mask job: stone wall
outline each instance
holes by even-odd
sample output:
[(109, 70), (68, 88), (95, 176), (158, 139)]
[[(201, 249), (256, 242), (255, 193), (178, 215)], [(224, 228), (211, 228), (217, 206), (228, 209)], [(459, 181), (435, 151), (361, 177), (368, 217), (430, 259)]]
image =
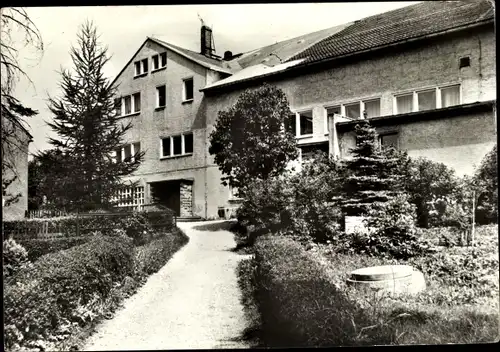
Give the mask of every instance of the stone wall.
[(193, 199), (192, 195), (193, 185), (192, 183), (185, 182), (181, 182), (180, 187), (180, 216), (183, 217), (188, 217), (193, 216)]

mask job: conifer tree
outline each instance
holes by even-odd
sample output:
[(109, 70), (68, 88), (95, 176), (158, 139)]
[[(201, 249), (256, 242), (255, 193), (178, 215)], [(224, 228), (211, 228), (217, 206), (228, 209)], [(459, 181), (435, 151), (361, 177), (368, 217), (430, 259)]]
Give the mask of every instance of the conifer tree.
[(351, 149), (352, 158), (345, 160), (347, 175), (344, 184), (344, 199), (342, 204), (345, 215), (356, 216), (366, 215), (371, 209), (388, 201), (397, 195), (402, 189), (401, 185), (403, 177), (404, 164), (408, 162), (407, 154), (396, 151), (394, 148), (381, 148), (378, 142), (378, 136), (375, 130), (370, 124), (368, 120), (364, 120), (355, 126), (356, 136), (356, 146)]
[(70, 52), (74, 71), (62, 70), (60, 86), (64, 95), (59, 99), (49, 98), (49, 109), (54, 115), (53, 122), (47, 124), (58, 134), (58, 138), (50, 138), (50, 143), (64, 154), (64, 179), (72, 181), (67, 186), (67, 197), (72, 206), (83, 210), (108, 207), (119, 190), (127, 186), (122, 178), (137, 170), (145, 152), (138, 152), (122, 161), (113, 159), (113, 152), (122, 147), (125, 135), (132, 126), (130, 122), (126, 123), (119, 120), (116, 112), (120, 107), (119, 101), (115, 99), (116, 88), (104, 75), (103, 68), (108, 61), (107, 48), (100, 44), (95, 26), (90, 22), (86, 22), (81, 28), (78, 38), (78, 47), (72, 47)]

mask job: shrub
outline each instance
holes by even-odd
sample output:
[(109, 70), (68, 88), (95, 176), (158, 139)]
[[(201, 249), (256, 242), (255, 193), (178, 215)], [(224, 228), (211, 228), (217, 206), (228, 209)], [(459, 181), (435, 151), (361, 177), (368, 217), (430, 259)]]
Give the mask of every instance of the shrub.
[(338, 162), (324, 154), (319, 154), (313, 163), (306, 163), (300, 173), (293, 175), (285, 174), (278, 178), (274, 178), (266, 181), (254, 181), (245, 187), (245, 198), (237, 213), (240, 228), (238, 232), (237, 242), (252, 244), (257, 237), (265, 234), (278, 232), (283, 235), (288, 235), (306, 242), (310, 241), (323, 242), (332, 237), (339, 227), (341, 216), (340, 209), (333, 200), (340, 188), (339, 184), (343, 170)]
[(15, 349), (20, 345), (29, 347), (39, 339), (46, 340), (62, 334), (64, 330), (73, 323), (83, 324), (93, 316), (90, 308), (95, 302), (106, 298), (112, 290), (114, 283), (118, 283), (133, 272), (133, 252), (132, 241), (126, 237), (110, 237), (95, 236), (87, 243), (54, 253), (43, 256), (28, 270), (22, 270), (13, 277), (12, 284), (5, 287), (4, 297), (5, 315), (5, 345), (7, 349)]
[(356, 253), (363, 253), (374, 256), (397, 258), (404, 259), (424, 254), (430, 246), (429, 242), (419, 238), (415, 224), (415, 207), (408, 202), (408, 197), (404, 195), (399, 195), (384, 203), (380, 203), (377, 208), (371, 209), (368, 214), (367, 220), (365, 220), (368, 231), (343, 235), (339, 243), (337, 251)]
[(28, 262), (28, 253), (25, 247), (15, 241), (11, 239), (9, 239), (3, 242), (3, 273), (4, 279), (9, 277)]
[(482, 224), (493, 223), (497, 223), (498, 219), (498, 185), (497, 162), (497, 144), (493, 148), (483, 159), (480, 166), (477, 170), (474, 176), (475, 182), (478, 186), (478, 197), (476, 217), (477, 221)]
[[(365, 310), (365, 313), (371, 315), (377, 323), (371, 327), (380, 332), (381, 336), (390, 336), (390, 344), (468, 343), (491, 342), (498, 338), (498, 281), (486, 278), (491, 275), (497, 278), (498, 268), (498, 247), (485, 242), (484, 250), (488, 249), (492, 254), (478, 253), (476, 259), (472, 258), (471, 251), (461, 252), (459, 248), (451, 248), (436, 254), (412, 258), (407, 261), (391, 259), (385, 259), (358, 254), (338, 254), (329, 246), (322, 246), (318, 254), (328, 259), (329, 264), (327, 268), (332, 271), (335, 282), (344, 282), (353, 270), (365, 267), (392, 264), (410, 264), (423, 272), (428, 288), (416, 296), (384, 297), (374, 309)], [(371, 343), (378, 344), (382, 342), (375, 336)]]
[[(357, 338), (359, 327), (370, 326), (375, 322), (362, 309), (363, 305), (360, 300), (351, 297), (354, 292), (347, 287), (344, 282), (334, 282), (323, 264), (296, 242), (284, 237), (266, 237), (258, 239), (255, 251), (255, 266), (256, 298), (262, 322), (263, 335), (267, 346), (272, 347), (340, 346), (356, 345), (360, 343)], [(382, 342), (389, 342), (388, 336), (374, 335)]]
[(90, 236), (79, 236), (81, 237), (55, 238), (48, 238), (20, 240), (19, 242), (27, 249), (28, 255), (28, 259), (32, 262), (36, 260), (43, 255), (61, 250), (68, 249), (75, 246), (80, 245), (90, 240)]
[(158, 212), (126, 212), (108, 213), (103, 215), (99, 213), (92, 213), (81, 215), (39, 219), (30, 219), (4, 222), (6, 237), (13, 236), (17, 239), (27, 239), (44, 237), (47, 235), (56, 235), (61, 237), (90, 236), (93, 232), (98, 231), (107, 236), (114, 236), (117, 230), (123, 229), (127, 235), (133, 239), (136, 245), (141, 245), (146, 243), (154, 237), (156, 233), (164, 233), (170, 231), (174, 227), (173, 214), (169, 211), (162, 211)]
[(163, 236), (154, 240), (147, 244), (137, 247), (135, 251), (134, 270), (135, 276), (138, 278), (142, 278), (155, 273), (160, 270), (175, 253), (189, 241), (189, 239), (184, 233), (177, 229), (171, 233), (163, 235)]
[(404, 173), (405, 184), (405, 191), (409, 197), (409, 201), (416, 205), (417, 219), (417, 223), (419, 227), (428, 227), (431, 223), (435, 226), (442, 226), (442, 218), (443, 214), (435, 210), (432, 204), (437, 201), (451, 197), (456, 190), (458, 179), (455, 174), (454, 170), (444, 164), (421, 157), (415, 159), (411, 158)]

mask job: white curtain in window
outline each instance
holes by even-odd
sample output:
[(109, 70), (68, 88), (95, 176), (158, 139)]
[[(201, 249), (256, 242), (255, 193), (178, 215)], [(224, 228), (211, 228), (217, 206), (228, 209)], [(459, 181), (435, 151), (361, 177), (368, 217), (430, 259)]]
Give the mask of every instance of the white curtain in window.
[(414, 95), (410, 94), (408, 95), (400, 96), (396, 97), (397, 109), (397, 113), (399, 114), (408, 113), (413, 111), (413, 96)]
[(441, 93), (442, 107), (447, 107), (457, 105), (461, 104), (460, 103), (460, 88), (457, 84), (457, 86), (448, 87), (444, 88), (441, 88)]
[(124, 98), (125, 114), (130, 114), (132, 112), (131, 103), (131, 96), (127, 96)]

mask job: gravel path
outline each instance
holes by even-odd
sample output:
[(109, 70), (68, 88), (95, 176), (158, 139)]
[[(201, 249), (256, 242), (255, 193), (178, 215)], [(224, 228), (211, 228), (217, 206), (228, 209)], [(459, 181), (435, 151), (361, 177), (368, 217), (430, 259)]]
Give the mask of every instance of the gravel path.
[(190, 239), (189, 243), (185, 246), (158, 272), (150, 277), (145, 285), (134, 295), (124, 302), (124, 307), (118, 311), (113, 319), (104, 322), (97, 328), (97, 332), (88, 339), (83, 351), (127, 350), (242, 348), (250, 347), (244, 342), (232, 341), (239, 337), (246, 326), (242, 308), (239, 300), (240, 296), (235, 269), (238, 263), (244, 256), (230, 251), (235, 245), (232, 233), (226, 230), (230, 222), (224, 221), (179, 223), (178, 227), (182, 229)]

